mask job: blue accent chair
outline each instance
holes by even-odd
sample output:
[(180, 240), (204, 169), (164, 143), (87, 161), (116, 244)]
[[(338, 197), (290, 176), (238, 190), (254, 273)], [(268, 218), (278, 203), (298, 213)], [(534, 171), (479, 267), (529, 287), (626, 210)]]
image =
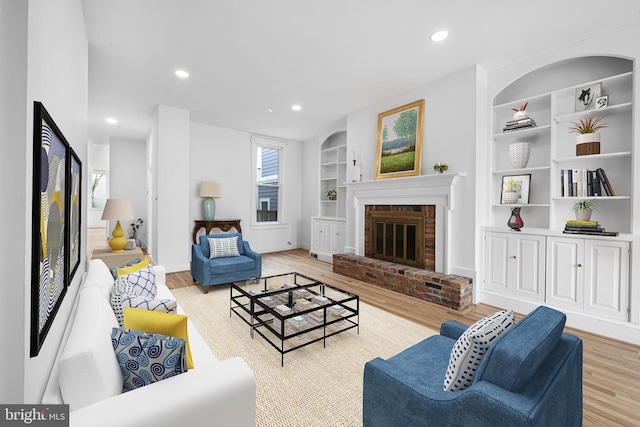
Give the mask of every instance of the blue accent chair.
[[(191, 273), (194, 283), (197, 282), (204, 287), (204, 292), (208, 294), (209, 286), (257, 278), (261, 277), (262, 265), (262, 261), (261, 254), (252, 251), (248, 242), (244, 241), (241, 233), (225, 233), (221, 234), (205, 235), (199, 237), (199, 244), (192, 244), (191, 265)], [(209, 238), (225, 238), (238, 236), (237, 246), (240, 256), (209, 259), (210, 253)]]
[(468, 327), (455, 321), (448, 321), (442, 324), (440, 332), (386, 360), (377, 358), (366, 363), (364, 370), (363, 407), (363, 427), (448, 426), (520, 426), (565, 427), (582, 425), (582, 380), (583, 350), (582, 341), (577, 337), (563, 332), (566, 316), (562, 313), (541, 305), (518, 322), (489, 348), (481, 362), (472, 385), (461, 391), (443, 391), (443, 384), (453, 344)]

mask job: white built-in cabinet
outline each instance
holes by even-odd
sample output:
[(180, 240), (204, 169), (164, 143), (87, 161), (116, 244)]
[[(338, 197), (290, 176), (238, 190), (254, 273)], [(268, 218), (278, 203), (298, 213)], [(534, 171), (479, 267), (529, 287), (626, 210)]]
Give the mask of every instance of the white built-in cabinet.
[(485, 238), (485, 248), (487, 256), (485, 258), (485, 289), (505, 295), (515, 296), (535, 302), (543, 302), (545, 295), (545, 240), (544, 236), (508, 233), (497, 233), (487, 232)]
[(548, 237), (547, 242), (547, 302), (551, 305), (613, 319), (625, 321), (629, 320), (628, 306), (629, 286), (629, 242), (557, 237)]
[[(314, 216), (311, 221), (312, 237), (310, 256), (332, 263), (332, 254), (343, 252), (346, 242), (346, 198), (347, 150), (346, 131), (340, 131), (330, 135), (320, 146), (320, 185), (319, 200), (320, 208), (319, 216)], [(331, 197), (325, 193), (333, 189), (336, 193), (335, 197)]]
[[(632, 219), (635, 188), (634, 167), (634, 74), (632, 61), (619, 58), (589, 57), (551, 65), (515, 81), (494, 97), (489, 155), (488, 223), (483, 229), (483, 247), (481, 301), (499, 305), (512, 305), (525, 311), (538, 304), (548, 305), (569, 313), (576, 313), (583, 319), (630, 322), (633, 293), (630, 278), (634, 258), (632, 252), (638, 230)], [(603, 168), (615, 191), (615, 196), (566, 197), (562, 193), (561, 170)], [(525, 226), (519, 232), (510, 231), (507, 224), (512, 206), (501, 204), (502, 178), (516, 175), (531, 175), (529, 203), (517, 204)], [(567, 220), (575, 219), (572, 207), (576, 202), (588, 199), (597, 200), (597, 207), (591, 218), (609, 231), (619, 231), (619, 236), (564, 235), (563, 230)], [(601, 115), (608, 126), (601, 130), (600, 154), (576, 156), (576, 135), (568, 132), (572, 122)], [(580, 110), (575, 105), (577, 91), (587, 87), (600, 89), (600, 95), (608, 95), (608, 105), (598, 109)], [(537, 123), (537, 127), (503, 133), (504, 124), (513, 118), (513, 110), (528, 102), (527, 112)], [(525, 168), (514, 168), (510, 162), (509, 145), (516, 142), (530, 142), (530, 160)], [(589, 325), (587, 321), (579, 320), (582, 325)]]

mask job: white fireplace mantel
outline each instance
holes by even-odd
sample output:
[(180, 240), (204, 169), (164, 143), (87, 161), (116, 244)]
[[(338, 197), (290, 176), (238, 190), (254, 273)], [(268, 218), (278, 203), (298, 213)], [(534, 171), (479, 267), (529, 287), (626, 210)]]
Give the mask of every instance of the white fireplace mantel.
[(455, 209), (455, 187), (460, 178), (466, 176), (465, 172), (437, 174), (398, 178), (354, 182), (346, 183), (349, 192), (353, 197), (355, 213), (355, 254), (364, 256), (365, 205), (434, 205), (436, 209), (436, 272), (448, 273), (448, 254), (449, 242), (451, 237), (449, 227), (451, 211)]

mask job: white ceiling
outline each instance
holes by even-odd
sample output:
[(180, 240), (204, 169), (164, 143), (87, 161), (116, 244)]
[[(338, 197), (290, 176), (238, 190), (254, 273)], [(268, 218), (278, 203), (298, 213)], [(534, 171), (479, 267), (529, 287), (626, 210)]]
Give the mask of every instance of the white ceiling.
[[(476, 64), (492, 69), (626, 25), (639, 25), (640, 1), (633, 0), (315, 0), (82, 0), (89, 43), (89, 135), (94, 143), (106, 143), (110, 137), (145, 140), (150, 130), (153, 112), (158, 104), (189, 110), (192, 121), (295, 140), (308, 140), (330, 125), (344, 119), (346, 114)], [(449, 29), (451, 37), (439, 44), (429, 41), (430, 34), (441, 28)], [(190, 79), (180, 80), (172, 74), (179, 68), (189, 71)], [(118, 118), (118, 130), (104, 121), (107, 117)], [(303, 106), (300, 112), (291, 111), (291, 104)]]

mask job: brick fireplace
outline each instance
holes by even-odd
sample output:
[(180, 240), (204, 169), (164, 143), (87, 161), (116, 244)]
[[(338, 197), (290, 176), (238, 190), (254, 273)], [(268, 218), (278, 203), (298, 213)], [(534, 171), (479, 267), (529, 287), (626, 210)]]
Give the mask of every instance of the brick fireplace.
[[(333, 258), (333, 270), (337, 273), (459, 310), (464, 310), (472, 304), (472, 279), (449, 274), (448, 257), (450, 234), (449, 228), (451, 212), (455, 207), (454, 187), (457, 181), (464, 173), (453, 174), (433, 175), (347, 183), (348, 190), (354, 201), (355, 246), (352, 254), (336, 254)], [(396, 257), (397, 252), (407, 255), (408, 242), (398, 243), (388, 235), (404, 234), (406, 240), (411, 241), (415, 235), (421, 237), (422, 252), (417, 263), (400, 264)], [(372, 217), (382, 218), (375, 227), (384, 232), (383, 239), (389, 239), (387, 243), (375, 242), (375, 231), (371, 229)], [(408, 222), (396, 221), (394, 215), (423, 219), (412, 219)], [(406, 230), (414, 225), (418, 226), (421, 220), (423, 228), (412, 230), (407, 234)], [(383, 256), (374, 257), (375, 252), (383, 252)], [(392, 245), (395, 251), (387, 250)], [(418, 258), (409, 252), (409, 257)]]

